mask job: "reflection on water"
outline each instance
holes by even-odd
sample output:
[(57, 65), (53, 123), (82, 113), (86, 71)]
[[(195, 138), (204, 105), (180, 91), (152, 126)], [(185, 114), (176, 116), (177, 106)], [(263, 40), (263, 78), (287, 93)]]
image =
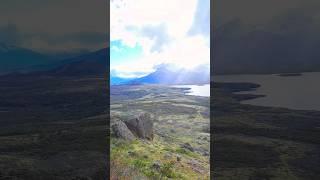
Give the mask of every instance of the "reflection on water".
[(186, 94), (188, 95), (201, 96), (209, 97), (210, 95), (210, 84), (207, 84), (203, 85), (176, 85), (172, 87), (181, 88), (191, 88), (188, 90), (186, 90)]
[(242, 92), (240, 93), (260, 94), (267, 96), (250, 100), (243, 101), (243, 103), (255, 105), (291, 108), (289, 109), (312, 110), (320, 110), (320, 85), (319, 81), (320, 77), (320, 72), (315, 72), (311, 73), (304, 73), (300, 76), (290, 76), (268, 75), (222, 75), (214, 77), (215, 82), (249, 82), (254, 83), (262, 85), (254, 91), (246, 92)]

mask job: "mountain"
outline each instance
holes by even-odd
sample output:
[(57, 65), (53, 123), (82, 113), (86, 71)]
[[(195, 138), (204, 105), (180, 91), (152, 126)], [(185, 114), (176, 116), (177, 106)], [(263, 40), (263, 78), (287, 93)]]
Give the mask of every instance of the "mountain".
[(210, 79), (210, 71), (209, 66), (205, 65), (199, 66), (193, 69), (187, 69), (172, 67), (173, 66), (167, 64), (163, 64), (163, 65), (158, 66), (154, 72), (149, 74), (149, 75), (139, 78), (134, 79), (130, 81), (126, 82), (126, 84), (204, 84), (209, 83)]
[(107, 71), (107, 64), (109, 57), (109, 50), (110, 49), (107, 48), (83, 55), (69, 59), (64, 60), (61, 64), (61, 65), (54, 69), (49, 71), (49, 73), (53, 75), (70, 76), (79, 76), (98, 75), (102, 75), (102, 76), (106, 75)]
[(28, 49), (4, 44), (0, 44), (0, 74), (3, 74), (15, 72), (27, 72), (41, 69), (45, 69), (56, 62), (54, 58)]
[(110, 75), (111, 86), (112, 85), (114, 85), (125, 84), (131, 81), (132, 80), (134, 79), (132, 78), (123, 78)]

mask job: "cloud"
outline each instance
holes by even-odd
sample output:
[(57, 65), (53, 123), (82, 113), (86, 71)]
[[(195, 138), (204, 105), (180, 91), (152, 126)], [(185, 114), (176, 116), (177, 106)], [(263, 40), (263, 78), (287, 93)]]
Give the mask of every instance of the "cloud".
[[(121, 40), (121, 42), (130, 48), (134, 47), (138, 44), (142, 47), (143, 51), (139, 57), (133, 61), (129, 57), (120, 64), (111, 59), (111, 70), (119, 76), (126, 77), (143, 76), (154, 71), (156, 67), (161, 64), (173, 64), (185, 68), (193, 68), (201, 64), (205, 64), (209, 67), (210, 60), (209, 37), (207, 33), (211, 30), (206, 30), (207, 26), (201, 23), (209, 24), (210, 17), (204, 17), (200, 12), (196, 13), (198, 1), (196, 0), (177, 0), (173, 1), (169, 0), (158, 1), (142, 0), (130, 1), (132, 0), (113, 0), (111, 4), (111, 35), (111, 42)], [(200, 25), (200, 29), (192, 30), (192, 35), (189, 33), (193, 26)]]
[(151, 25), (143, 27), (141, 31), (141, 35), (144, 37), (147, 37), (153, 40), (154, 42), (154, 43), (151, 48), (151, 52), (158, 51), (158, 52), (162, 51), (163, 47), (164, 46), (170, 42), (170, 38), (166, 31), (166, 26), (163, 24), (162, 24), (155, 26), (151, 26)]
[(102, 47), (106, 44), (107, 34), (98, 32), (79, 32), (56, 35), (45, 32), (23, 32), (18, 28), (16, 24), (8, 23), (9, 24), (0, 27), (0, 43), (4, 43), (4, 44), (27, 48), (42, 52), (67, 51), (71, 51), (77, 49), (97, 49)]
[(210, 34), (210, 0), (198, 0), (197, 9), (194, 17), (193, 24), (188, 33), (191, 35), (201, 34), (205, 36), (209, 36)]
[(213, 7), (214, 7), (212, 15), (213, 15), (215, 26), (217, 28), (224, 25), (225, 23), (238, 19), (244, 24), (252, 25), (257, 26), (264, 25), (270, 22), (274, 18), (276, 18), (289, 11), (296, 9), (303, 9), (304, 15), (319, 14), (316, 16), (319, 16), (320, 1), (316, 0), (310, 0), (306, 1), (300, 0), (267, 0), (263, 1), (251, 0), (224, 0), (220, 1), (213, 1), (214, 3)]
[(4, 26), (0, 27), (0, 43), (2, 43), (10, 45), (17, 45), (21, 43), (21, 34), (18, 30), (15, 24), (10, 24), (10, 23)]
[[(103, 0), (57, 0), (53, 1), (33, 0), (24, 1), (14, 0), (4, 0), (0, 2), (0, 40), (9, 44), (13, 44), (39, 51), (71, 51), (75, 49), (83, 49), (94, 50), (105, 47), (107, 42), (101, 43), (102, 41), (106, 41), (106, 34), (108, 34), (109, 29), (107, 28), (108, 20), (107, 15), (109, 10), (107, 1)], [(11, 23), (11, 28), (14, 26), (12, 33), (5, 32), (5, 28)], [(5, 39), (2, 37), (8, 37)]]
[(111, 69), (118, 73), (118, 76), (123, 77), (135, 77), (138, 73), (141, 77), (155, 71), (157, 66), (163, 64), (173, 64), (182, 68), (189, 69), (195, 68), (200, 65), (206, 65), (209, 70), (210, 62), (210, 47), (206, 45), (207, 39), (202, 36), (199, 35), (191, 37), (186, 37), (170, 43), (160, 52), (156, 52), (152, 53), (144, 54), (138, 59), (134, 61), (127, 62), (120, 65), (112, 66), (111, 62)]

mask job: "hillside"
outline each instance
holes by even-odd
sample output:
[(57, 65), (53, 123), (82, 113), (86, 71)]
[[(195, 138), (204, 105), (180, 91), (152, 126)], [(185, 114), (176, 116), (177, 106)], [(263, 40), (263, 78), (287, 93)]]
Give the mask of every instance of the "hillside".
[(0, 44), (0, 74), (4, 74), (14, 72), (25, 72), (37, 70), (41, 69), (45, 69), (54, 64), (56, 61), (55, 59), (43, 54), (27, 49), (9, 45), (4, 44)]
[(107, 71), (107, 64), (109, 56), (109, 50), (110, 49), (106, 48), (97, 51), (76, 57), (70, 59), (64, 60), (60, 66), (48, 72), (51, 74), (56, 75), (73, 76), (77, 76), (98, 75), (105, 75)]

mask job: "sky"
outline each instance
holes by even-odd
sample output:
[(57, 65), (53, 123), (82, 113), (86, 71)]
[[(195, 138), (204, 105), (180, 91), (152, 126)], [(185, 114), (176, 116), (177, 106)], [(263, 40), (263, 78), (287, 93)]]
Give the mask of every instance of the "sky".
[(110, 9), (110, 68), (112, 75), (124, 78), (134, 78), (144, 76), (156, 70), (156, 67), (162, 64), (172, 64), (179, 68), (192, 69), (205, 64), (209, 69), (210, 59), (210, 0), (157, 0), (152, 1), (148, 0), (111, 0)]
[(288, 13), (292, 12), (301, 11), (306, 16), (311, 16), (316, 17), (318, 21), (320, 17), (320, 10), (319, 12), (320, 5), (320, 1), (316, 0), (280, 0), (282, 1), (276, 0), (219, 0), (221, 1), (215, 0), (213, 5), (214, 9), (213, 10), (214, 20), (215, 26), (220, 26), (235, 19), (240, 20), (244, 24), (251, 25), (262, 26), (269, 23), (280, 16), (286, 15)]
[(83, 50), (91, 50), (91, 51), (103, 48), (107, 45), (106, 39), (108, 32), (107, 23), (108, 25), (108, 0), (30, 0), (26, 1), (16, 0), (0, 0), (0, 43), (22, 47), (45, 53), (50, 51), (50, 53)]

